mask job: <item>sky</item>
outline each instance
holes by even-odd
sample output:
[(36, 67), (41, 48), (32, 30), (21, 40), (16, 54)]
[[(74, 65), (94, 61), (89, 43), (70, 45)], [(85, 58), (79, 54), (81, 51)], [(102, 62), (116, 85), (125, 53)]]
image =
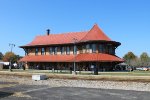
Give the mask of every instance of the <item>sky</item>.
[(9, 44), (10, 43), (17, 45), (13, 48), (13, 52), (18, 55), (24, 56), (24, 51), (19, 46), (25, 45), (32, 41), (37, 35), (45, 35), (48, 28), (51, 30), (51, 34), (61, 33), (68, 32), (73, 32), (86, 31), (91, 29), (95, 23), (102, 29), (105, 34), (115, 41), (121, 42), (121, 46), (116, 49), (116, 53), (119, 57), (123, 57), (127, 52), (131, 51), (138, 56), (143, 52), (150, 54), (150, 0), (0, 0), (0, 52), (5, 53), (11, 50)]

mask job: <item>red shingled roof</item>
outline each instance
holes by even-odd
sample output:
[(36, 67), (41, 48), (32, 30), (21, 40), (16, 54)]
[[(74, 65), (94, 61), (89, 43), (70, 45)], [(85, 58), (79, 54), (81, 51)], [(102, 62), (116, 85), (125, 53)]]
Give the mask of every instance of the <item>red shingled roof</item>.
[[(73, 62), (74, 60), (74, 55), (41, 55), (37, 56), (26, 56), (19, 61), (37, 62)], [(119, 57), (107, 54), (97, 53), (94, 53), (90, 54), (78, 54), (75, 59), (77, 63), (78, 62), (84, 62), (93, 61), (108, 62), (122, 62), (124, 61), (120, 58)]]
[(87, 33), (88, 32), (71, 32), (73, 33), (58, 34), (52, 34), (41, 36), (37, 36), (31, 43), (27, 44), (28, 46), (37, 45), (43, 45), (58, 44), (64, 44), (73, 43), (74, 42), (74, 38), (78, 40), (75, 42), (77, 42), (83, 38)]
[(39, 55), (35, 56), (26, 56), (19, 60), (21, 61), (34, 62), (70, 62), (70, 60), (75, 56), (73, 55)]
[(90, 54), (79, 54), (76, 59), (77, 59), (77, 62), (83, 62), (90, 61), (94, 61), (107, 62), (122, 62), (124, 61), (120, 58), (116, 56), (108, 54), (98, 53), (92, 53)]
[(41, 45), (45, 45), (60, 44), (65, 44), (74, 43), (74, 39), (77, 39), (76, 42), (94, 41), (95, 40), (109, 41), (113, 41), (108, 37), (106, 36), (98, 26), (96, 23), (91, 30), (86, 32), (74, 32), (59, 34), (52, 34), (40, 36), (36, 36), (36, 38), (30, 43), (24, 46), (30, 46)]

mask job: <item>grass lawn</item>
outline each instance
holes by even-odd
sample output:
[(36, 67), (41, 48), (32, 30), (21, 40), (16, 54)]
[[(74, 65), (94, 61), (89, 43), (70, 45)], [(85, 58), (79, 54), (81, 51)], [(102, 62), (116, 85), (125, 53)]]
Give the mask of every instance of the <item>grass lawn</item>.
[(59, 70), (55, 70), (55, 72), (53, 72), (50, 70), (24, 70), (26, 71), (22, 70), (14, 69), (13, 70), (11, 73), (9, 70), (2, 70), (0, 71), (0, 75), (2, 75), (9, 76), (7, 75), (15, 76), (26, 77), (30, 77), (30, 79), (33, 74), (44, 74), (49, 78), (67, 79), (71, 79), (88, 80), (100, 80), (117, 81), (129, 81), (146, 82), (150, 82), (150, 71), (141, 71), (125, 72), (99, 72), (99, 75), (92, 75), (94, 74), (90, 71), (81, 71), (81, 73), (77, 72), (77, 75), (70, 74), (70, 72), (66, 70), (67, 71), (62, 71), (62, 72)]
[(137, 70), (130, 72), (99, 72), (100, 75), (116, 75), (123, 76), (121, 75), (126, 76), (150, 76), (150, 71), (135, 71)]

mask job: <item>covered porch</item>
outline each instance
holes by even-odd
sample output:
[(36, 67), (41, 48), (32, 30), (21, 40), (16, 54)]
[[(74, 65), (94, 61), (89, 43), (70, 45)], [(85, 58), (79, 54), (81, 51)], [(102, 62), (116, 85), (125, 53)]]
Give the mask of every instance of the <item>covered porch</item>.
[[(73, 72), (74, 68), (74, 62), (27, 62), (26, 65), (26, 69), (30, 69), (45, 70), (61, 70), (59, 71), (63, 70), (61, 71), (66, 70), (72, 70)], [(95, 67), (96, 69), (97, 67), (97, 70), (102, 72), (107, 71), (114, 71), (115, 69), (115, 65), (119, 63), (117, 62), (75, 62), (75, 70), (78, 71), (93, 71)]]

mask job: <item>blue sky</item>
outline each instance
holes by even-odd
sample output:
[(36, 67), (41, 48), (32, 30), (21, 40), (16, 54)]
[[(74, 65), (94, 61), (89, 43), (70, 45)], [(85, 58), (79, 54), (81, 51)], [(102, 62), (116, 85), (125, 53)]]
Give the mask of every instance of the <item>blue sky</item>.
[(113, 40), (118, 41), (123, 44), (116, 49), (116, 54), (121, 57), (129, 51), (133, 52), (139, 56), (142, 52), (146, 52), (150, 55), (150, 47), (149, 43), (150, 35), (150, 0), (0, 0), (0, 52), (4, 53), (10, 50), (9, 43), (14, 43), (16, 46), (13, 50), (14, 53), (24, 56), (24, 51), (17, 46), (19, 46), (24, 45), (32, 41), (36, 35), (42, 35), (46, 33), (46, 29), (51, 29), (51, 33), (73, 32), (80, 31), (85, 31), (90, 29), (96, 22), (102, 30)]

